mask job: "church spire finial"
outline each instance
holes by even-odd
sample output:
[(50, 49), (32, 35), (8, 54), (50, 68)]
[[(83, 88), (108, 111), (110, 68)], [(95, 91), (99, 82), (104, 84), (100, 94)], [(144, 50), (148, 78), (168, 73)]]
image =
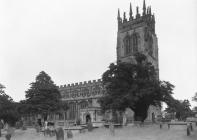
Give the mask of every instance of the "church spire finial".
[(129, 12), (130, 15), (129, 20), (132, 20), (133, 18), (132, 6), (130, 2), (130, 14)]
[(146, 14), (149, 14), (149, 7), (147, 7), (147, 11)]
[(127, 22), (126, 16), (126, 12), (124, 12), (123, 17), (123, 22)]
[(145, 0), (143, 2), (143, 15), (147, 14), (146, 13), (146, 4)]
[(136, 13), (138, 16), (139, 12), (139, 7), (137, 5), (136, 9)]
[(139, 11), (139, 7), (137, 5), (136, 10), (136, 18), (139, 18), (140, 16)]
[(150, 14), (151, 16), (152, 14), (151, 9), (151, 5), (149, 10)]
[(120, 11), (118, 7), (118, 14), (117, 18), (119, 21), (120, 17)]

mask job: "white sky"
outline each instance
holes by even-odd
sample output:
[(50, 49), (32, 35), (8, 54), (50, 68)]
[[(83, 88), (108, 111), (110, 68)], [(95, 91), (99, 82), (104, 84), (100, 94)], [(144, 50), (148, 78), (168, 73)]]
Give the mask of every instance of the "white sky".
[[(121, 14), (126, 11), (128, 17), (129, 3), (132, 2), (134, 12), (135, 8), (139, 4), (141, 13), (143, 0), (52, 0), (1, 0), (0, 3), (0, 77), (0, 83), (6, 86), (6, 93), (10, 95), (16, 102), (25, 98), (25, 91), (29, 88), (29, 84), (35, 81), (35, 77), (43, 70), (49, 74), (57, 85), (61, 85), (95, 79), (101, 78), (102, 73), (106, 70), (110, 63), (116, 61), (117, 15), (117, 9), (120, 8)], [(160, 79), (169, 81), (176, 86), (174, 92), (174, 96), (179, 99), (187, 99), (191, 100), (191, 98), (197, 90), (197, 12), (197, 0), (146, 0), (147, 5), (151, 5), (156, 17), (156, 33), (158, 38), (159, 54)]]

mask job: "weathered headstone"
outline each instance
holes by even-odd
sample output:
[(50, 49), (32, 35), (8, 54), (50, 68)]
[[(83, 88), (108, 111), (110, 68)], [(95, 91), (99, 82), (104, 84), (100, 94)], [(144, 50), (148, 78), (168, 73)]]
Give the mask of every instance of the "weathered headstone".
[(115, 135), (115, 132), (113, 123), (110, 123), (109, 128), (111, 134), (114, 135)]
[(127, 119), (125, 113), (123, 116), (123, 125), (126, 126), (127, 124)]
[(64, 131), (61, 127), (59, 129), (58, 127), (55, 131), (56, 135), (56, 140), (64, 140)]
[(38, 134), (40, 131), (40, 125), (39, 127), (38, 123), (35, 124), (35, 129)]
[(22, 129), (23, 130), (27, 130), (27, 129), (23, 124)]
[(190, 125), (191, 131), (193, 131), (193, 127), (191, 122)]
[(10, 140), (11, 138), (11, 134), (6, 134), (5, 136), (6, 140)]
[(191, 135), (190, 134), (190, 126), (191, 125), (187, 124), (187, 136)]
[(3, 123), (1, 119), (0, 124), (0, 138), (1, 136), (1, 129), (3, 129)]
[(12, 135), (13, 135), (14, 131), (14, 129), (13, 128), (8, 126), (7, 133), (5, 136), (6, 140), (10, 140)]
[(44, 130), (44, 136), (50, 136), (51, 134), (51, 132), (49, 128), (48, 128)]
[(92, 131), (93, 130), (93, 126), (91, 122), (90, 121), (87, 125), (88, 131)]
[(69, 138), (73, 138), (73, 134), (71, 130), (68, 130), (67, 132), (67, 136), (68, 140)]
[(160, 129), (162, 129), (162, 122), (160, 122)]

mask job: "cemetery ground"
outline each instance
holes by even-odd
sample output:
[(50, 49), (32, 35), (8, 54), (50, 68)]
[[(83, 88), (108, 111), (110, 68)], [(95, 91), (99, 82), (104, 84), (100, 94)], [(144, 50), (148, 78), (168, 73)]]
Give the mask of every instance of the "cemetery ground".
[[(197, 140), (197, 126), (193, 125), (193, 131), (190, 136), (187, 136), (186, 130), (186, 126), (176, 125), (178, 126), (171, 126), (169, 130), (167, 125), (168, 124), (164, 125), (162, 129), (159, 128), (159, 125), (149, 125), (141, 127), (139, 126), (135, 126), (131, 125), (125, 126), (122, 128), (115, 128), (115, 135), (111, 134), (108, 128), (100, 127), (102, 128), (97, 128), (95, 129), (91, 132), (86, 131), (82, 133), (73, 133), (73, 137), (72, 140), (132, 140), (182, 140)], [(35, 129), (33, 128), (29, 128), (26, 130), (16, 129), (14, 134), (11, 139), (12, 140), (56, 140), (56, 136), (51, 137), (47, 136), (44, 136), (43, 133), (37, 133)], [(0, 140), (5, 140), (4, 136), (0, 138)], [(65, 139), (67, 139), (66, 136), (65, 134)]]

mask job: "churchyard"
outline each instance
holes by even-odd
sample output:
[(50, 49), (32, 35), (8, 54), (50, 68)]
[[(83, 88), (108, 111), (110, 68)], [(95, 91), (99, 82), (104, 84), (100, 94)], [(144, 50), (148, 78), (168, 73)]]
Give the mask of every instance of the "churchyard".
[[(73, 136), (72, 140), (132, 140), (182, 140), (196, 140), (197, 138), (197, 125), (196, 127), (194, 123), (193, 126), (193, 131), (191, 131), (191, 135), (187, 137), (187, 132), (186, 130), (187, 126), (183, 125), (181, 125), (171, 126), (169, 130), (167, 123), (163, 125), (162, 129), (161, 130), (159, 124), (147, 125), (141, 126), (131, 125), (130, 123), (130, 125), (122, 127), (123, 128), (115, 128), (114, 136), (111, 132), (109, 128), (102, 127), (98, 128), (96, 128), (92, 131), (90, 133), (87, 129), (81, 133), (75, 131), (75, 133), (73, 130)], [(46, 137), (42, 132), (39, 133), (38, 134), (34, 128), (27, 128), (27, 130), (16, 129), (11, 139), (12, 140), (56, 140), (56, 135), (51, 137), (47, 135)], [(66, 131), (64, 131), (64, 139), (68, 139), (66, 133)], [(5, 140), (4, 134), (0, 139), (1, 140)]]

